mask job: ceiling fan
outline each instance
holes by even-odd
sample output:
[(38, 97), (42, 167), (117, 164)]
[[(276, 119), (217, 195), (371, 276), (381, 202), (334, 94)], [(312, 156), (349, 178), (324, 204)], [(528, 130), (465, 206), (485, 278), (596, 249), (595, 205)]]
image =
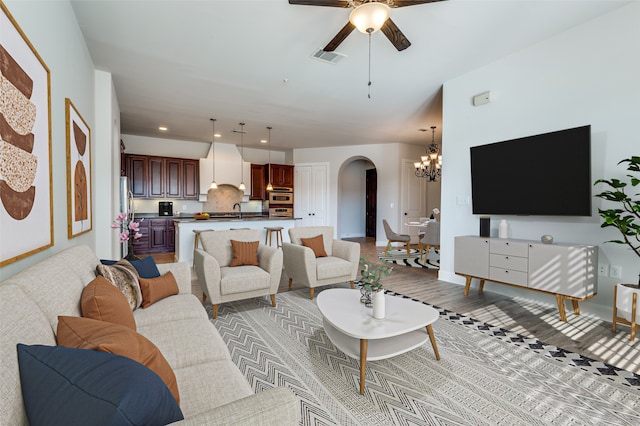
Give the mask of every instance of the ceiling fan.
[[(399, 52), (409, 47), (411, 43), (390, 18), (390, 8), (395, 8), (422, 4), (443, 1), (445, 0), (289, 0), (289, 4), (300, 5), (348, 8), (353, 8), (348, 22), (324, 48), (323, 51), (334, 51), (356, 27), (361, 32), (370, 34), (380, 29)], [(372, 26), (366, 23), (361, 26), (357, 19), (358, 11), (363, 12), (367, 9), (375, 16), (382, 11), (382, 20)]]

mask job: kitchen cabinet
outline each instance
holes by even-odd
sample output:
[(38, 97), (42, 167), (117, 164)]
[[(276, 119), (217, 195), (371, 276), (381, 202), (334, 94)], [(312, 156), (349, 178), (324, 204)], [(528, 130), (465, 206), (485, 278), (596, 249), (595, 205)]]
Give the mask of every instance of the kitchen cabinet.
[(143, 237), (133, 242), (133, 250), (136, 255), (155, 253), (173, 252), (175, 249), (175, 231), (173, 218), (151, 218), (140, 222), (139, 231)]
[(130, 188), (134, 198), (161, 198), (184, 199), (197, 199), (199, 186), (199, 160), (136, 155), (126, 155), (126, 171), (129, 181)]
[(250, 180), (251, 182), (250, 189), (251, 187), (250, 200), (267, 200), (266, 188), (267, 172), (268, 168), (267, 165), (251, 164), (251, 169), (250, 171), (251, 178)]
[(566, 321), (565, 300), (571, 300), (574, 313), (579, 314), (578, 302), (597, 295), (597, 277), (598, 251), (597, 246), (565, 243), (543, 244), (539, 242), (526, 240), (490, 238), (469, 236), (455, 237), (454, 260), (455, 273), (464, 276), (466, 280), (464, 295), (468, 295), (472, 278), (480, 279), (479, 291), (482, 291), (485, 280), (555, 295), (561, 321)]
[[(281, 187), (294, 188), (294, 166), (288, 165), (270, 164), (270, 173), (271, 175), (269, 179), (274, 187)], [(269, 169), (269, 164), (265, 166)]]

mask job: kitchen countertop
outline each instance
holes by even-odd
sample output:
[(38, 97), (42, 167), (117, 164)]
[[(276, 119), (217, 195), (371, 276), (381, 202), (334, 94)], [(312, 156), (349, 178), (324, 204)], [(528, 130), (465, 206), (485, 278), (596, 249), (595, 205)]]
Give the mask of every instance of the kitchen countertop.
[(268, 214), (248, 212), (242, 214), (242, 218), (238, 217), (238, 212), (234, 213), (210, 213), (210, 219), (194, 219), (194, 215), (193, 213), (170, 216), (161, 216), (156, 213), (135, 213), (135, 218), (156, 219), (172, 219), (177, 222), (204, 221), (229, 221), (252, 220), (292, 220), (296, 218), (284, 217), (279, 217), (269, 216)]

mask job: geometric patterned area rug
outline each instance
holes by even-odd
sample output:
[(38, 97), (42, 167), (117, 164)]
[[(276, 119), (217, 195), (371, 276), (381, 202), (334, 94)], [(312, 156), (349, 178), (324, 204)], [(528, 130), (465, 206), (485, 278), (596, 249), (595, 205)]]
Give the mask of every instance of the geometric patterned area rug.
[[(365, 394), (359, 395), (359, 362), (347, 356), (335, 347), (323, 330), (321, 316), (314, 301), (309, 300), (307, 288), (277, 294), (277, 305), (274, 309), (265, 297), (221, 304), (217, 320), (210, 319), (227, 344), (234, 362), (242, 372), (256, 393), (277, 386), (285, 386), (294, 392), (300, 399), (301, 425), (537, 425), (560, 424), (585, 425), (640, 425), (640, 379), (637, 375), (499, 328), (438, 308), (441, 318), (432, 324), (441, 359), (436, 360), (430, 343), (396, 357), (367, 363)], [(388, 291), (386, 297), (407, 297)], [(323, 292), (331, 286), (315, 289)], [(206, 306), (211, 319), (211, 305)], [(347, 284), (332, 287), (348, 288)]]
[(423, 259), (420, 261), (419, 251), (416, 249), (411, 249), (408, 257), (406, 249), (402, 250), (388, 250), (386, 257), (384, 252), (380, 252), (378, 255), (379, 259), (386, 263), (389, 263), (420, 268), (439, 269), (440, 259), (439, 252), (432, 248), (431, 248), (427, 256), (423, 255)]

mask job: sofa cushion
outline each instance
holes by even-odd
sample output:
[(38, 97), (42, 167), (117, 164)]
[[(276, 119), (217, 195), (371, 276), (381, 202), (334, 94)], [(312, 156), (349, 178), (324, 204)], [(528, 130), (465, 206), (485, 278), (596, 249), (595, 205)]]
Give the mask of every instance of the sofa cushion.
[(329, 256), (330, 257), (318, 258), (316, 266), (317, 278), (319, 280), (329, 279), (344, 276), (350, 276), (352, 268), (352, 264), (349, 262), (340, 258)]
[(225, 295), (243, 293), (250, 291), (269, 288), (270, 284), (270, 276), (268, 272), (257, 266), (243, 266), (233, 268), (229, 267), (225, 268), (221, 268), (221, 273), (220, 294)]
[(248, 265), (258, 266), (258, 251), (259, 241), (254, 241), (250, 242), (231, 240), (230, 241), (232, 247), (233, 257), (229, 266), (234, 267)]
[(104, 277), (119, 289), (126, 297), (131, 309), (134, 310), (141, 306), (142, 300), (142, 296), (140, 291), (137, 272), (133, 266), (126, 259), (122, 259), (112, 265), (105, 265), (99, 264), (96, 268), (96, 273)]
[(98, 276), (84, 288), (81, 298), (81, 311), (83, 317), (104, 321), (125, 326), (136, 331), (136, 323), (128, 302), (126, 298), (118, 289), (102, 276)]
[(167, 297), (178, 294), (179, 290), (175, 279), (172, 273), (169, 272), (163, 275), (153, 278), (139, 278), (140, 289), (142, 294), (142, 308), (147, 308), (156, 302)]
[(301, 238), (302, 245), (303, 245), (312, 249), (316, 258), (322, 257), (326, 257), (327, 254), (324, 248), (324, 242), (322, 234), (321, 234), (311, 238)]
[[(161, 275), (156, 264), (154, 259), (151, 255), (147, 257), (139, 260), (134, 260), (126, 259), (136, 270), (139, 277), (144, 278), (153, 278), (157, 277)], [(99, 259), (101, 264), (110, 266), (119, 262), (117, 260)]]
[(179, 403), (180, 399), (175, 376), (170, 366), (158, 348), (150, 341), (142, 335), (128, 328), (123, 326), (81, 317), (67, 317), (61, 316), (58, 321), (57, 336), (57, 341), (59, 345), (75, 348), (95, 350), (125, 356), (134, 360), (146, 366), (156, 373), (165, 383)]
[(191, 294), (179, 294), (168, 298), (160, 300), (145, 309), (138, 309), (133, 312), (138, 331), (144, 326), (158, 324), (186, 319), (208, 319), (206, 311), (198, 298)]
[(146, 367), (128, 358), (112, 354), (88, 350), (68, 348), (60, 346), (29, 346), (20, 343), (17, 347), (24, 403), (30, 425), (113, 425), (117, 424), (138, 425), (165, 424), (184, 419), (180, 408), (170, 391), (158, 376)]

